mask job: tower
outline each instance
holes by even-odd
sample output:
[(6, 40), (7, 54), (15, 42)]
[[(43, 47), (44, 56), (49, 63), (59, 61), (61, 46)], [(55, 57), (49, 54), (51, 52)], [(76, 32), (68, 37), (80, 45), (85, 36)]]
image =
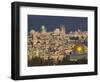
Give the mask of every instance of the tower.
[(41, 27), (41, 32), (44, 33), (46, 32), (45, 26), (43, 24)]
[(61, 33), (64, 34), (65, 34), (65, 26), (63, 25), (61, 25), (60, 28)]

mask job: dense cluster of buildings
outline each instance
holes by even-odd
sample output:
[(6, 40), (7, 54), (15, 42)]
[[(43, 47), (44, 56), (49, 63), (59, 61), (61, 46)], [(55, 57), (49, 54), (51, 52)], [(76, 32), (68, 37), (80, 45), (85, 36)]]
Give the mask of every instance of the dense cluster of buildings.
[[(76, 59), (79, 58), (85, 57), (85, 56), (86, 54), (87, 52), (87, 41), (88, 35), (87, 37), (87, 33), (85, 30), (84, 32), (79, 29), (74, 32), (69, 32), (67, 33), (64, 26), (60, 26), (60, 27), (55, 29), (55, 30), (51, 32), (47, 32), (45, 27), (43, 24), (41, 27), (41, 31), (39, 32), (37, 32), (33, 29), (29, 32), (28, 37), (28, 60), (31, 61), (33, 57), (34, 58), (37, 57), (41, 58), (45, 60), (52, 59), (55, 61), (53, 62), (62, 61), (64, 57), (69, 56), (71, 57), (68, 59), (73, 60), (75, 60), (76, 57)], [(82, 55), (79, 54), (77, 58), (77, 54), (76, 56), (74, 55), (73, 57), (74, 49), (74, 48), (76, 44), (84, 44), (85, 48), (84, 53), (85, 55)]]

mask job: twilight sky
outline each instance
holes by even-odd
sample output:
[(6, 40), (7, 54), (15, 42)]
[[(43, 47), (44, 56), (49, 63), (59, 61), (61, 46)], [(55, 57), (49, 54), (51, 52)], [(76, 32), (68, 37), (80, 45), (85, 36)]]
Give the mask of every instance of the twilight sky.
[(83, 31), (87, 31), (88, 19), (87, 17), (75, 17), (61, 16), (53, 16), (39, 15), (28, 15), (28, 32), (32, 29), (34, 29), (36, 31), (40, 31), (41, 25), (44, 25), (45, 26), (47, 31), (53, 31), (55, 28), (61, 26), (59, 25), (64, 25), (66, 30), (66, 32), (74, 31), (78, 29), (81, 29)]

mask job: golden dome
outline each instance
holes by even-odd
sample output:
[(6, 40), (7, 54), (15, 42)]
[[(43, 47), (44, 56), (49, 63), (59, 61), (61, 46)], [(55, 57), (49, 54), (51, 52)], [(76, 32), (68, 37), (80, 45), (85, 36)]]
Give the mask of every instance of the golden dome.
[(74, 51), (78, 54), (84, 54), (86, 51), (86, 46), (83, 44), (76, 44), (74, 47)]

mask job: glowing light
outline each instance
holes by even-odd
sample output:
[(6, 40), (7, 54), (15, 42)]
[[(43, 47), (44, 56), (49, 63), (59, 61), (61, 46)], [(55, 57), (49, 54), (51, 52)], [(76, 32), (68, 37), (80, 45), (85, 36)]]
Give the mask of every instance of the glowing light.
[(78, 52), (82, 51), (82, 47), (80, 45), (78, 48), (77, 46), (77, 51), (80, 51)]
[(85, 52), (85, 46), (82, 44), (79, 44), (75, 45), (74, 49), (77, 54), (84, 54)]

